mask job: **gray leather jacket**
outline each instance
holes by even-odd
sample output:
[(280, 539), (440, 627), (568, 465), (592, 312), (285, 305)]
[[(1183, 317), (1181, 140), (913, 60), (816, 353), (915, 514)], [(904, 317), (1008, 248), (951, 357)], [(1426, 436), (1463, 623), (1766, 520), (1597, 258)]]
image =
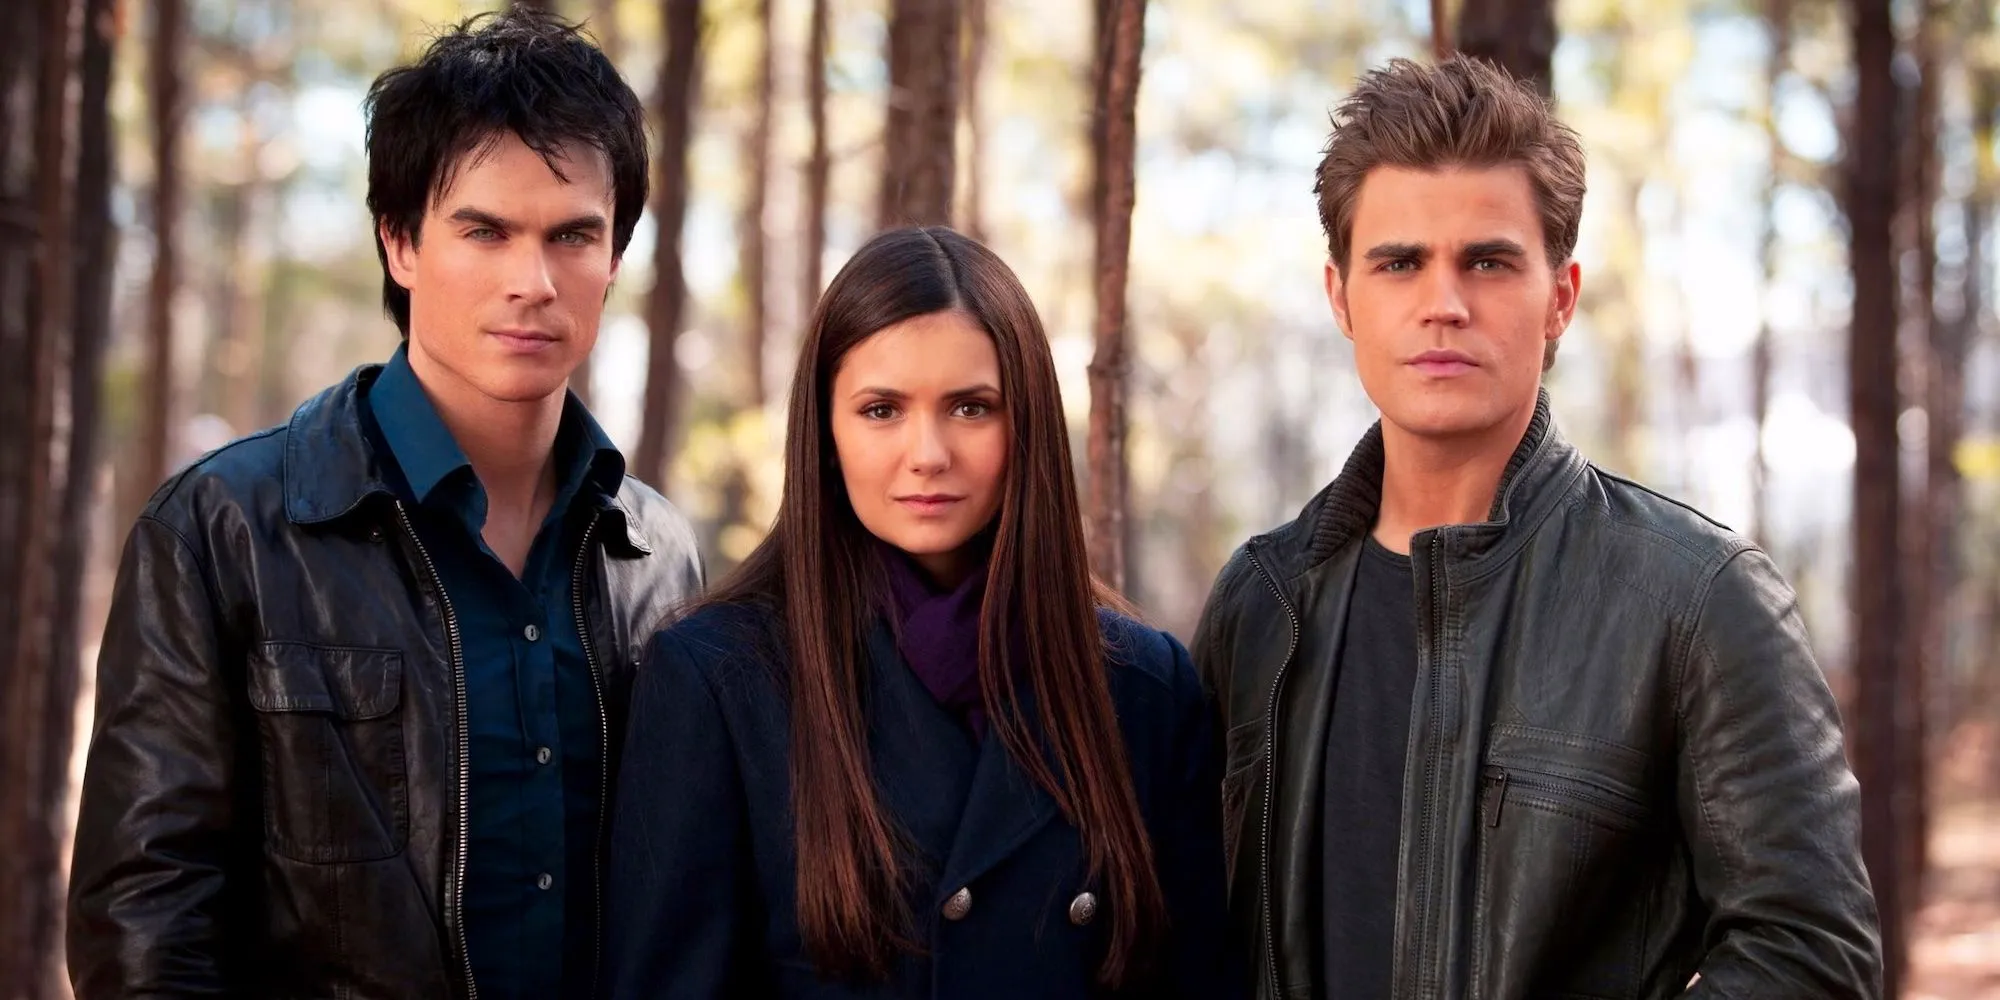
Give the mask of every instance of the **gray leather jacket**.
[[(1813, 656), (1791, 591), (1761, 550), (1687, 507), (1591, 466), (1552, 426), (1545, 395), (1502, 480), (1487, 523), (1428, 529), (1413, 538), (1419, 670), (1409, 738), (1394, 924), (1393, 999), (1648, 998), (1679, 995), (1698, 972), (1693, 997), (1877, 997), (1882, 989), (1876, 914), (1859, 847), (1858, 785), (1845, 762), (1837, 708)], [(1290, 523), (1247, 542), (1221, 572), (1194, 640), (1193, 656), (1220, 701), (1227, 749), (1224, 806), (1233, 920), (1254, 966), (1260, 998), (1319, 997), (1319, 832), (1330, 700), (1357, 556), (1378, 508), (1383, 456), (1379, 426), (1362, 441), (1342, 473)]]

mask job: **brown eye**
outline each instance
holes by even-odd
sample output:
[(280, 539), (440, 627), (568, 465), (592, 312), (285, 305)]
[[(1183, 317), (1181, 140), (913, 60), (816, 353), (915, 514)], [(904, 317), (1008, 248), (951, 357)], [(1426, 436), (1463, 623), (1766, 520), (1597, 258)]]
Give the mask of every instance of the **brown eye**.
[(975, 419), (985, 416), (994, 408), (984, 401), (969, 400), (959, 403), (954, 409), (954, 415), (968, 419)]
[(895, 408), (887, 402), (877, 402), (868, 405), (861, 410), (862, 415), (871, 420), (885, 421), (893, 418), (896, 414)]

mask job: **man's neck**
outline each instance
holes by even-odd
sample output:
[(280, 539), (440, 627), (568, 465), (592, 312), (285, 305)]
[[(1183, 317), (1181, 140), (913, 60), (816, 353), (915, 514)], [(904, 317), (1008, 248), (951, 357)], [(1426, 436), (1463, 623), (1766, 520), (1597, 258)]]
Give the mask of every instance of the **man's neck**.
[(1534, 416), (1533, 406), (1479, 433), (1443, 438), (1412, 433), (1383, 420), (1384, 465), (1381, 502), (1373, 532), (1376, 541), (1395, 553), (1408, 553), (1414, 533), (1433, 527), (1486, 521), (1504, 472)]
[(553, 452), (565, 397), (561, 391), (539, 400), (519, 402), (495, 400), (413, 348), (408, 356), (414, 374), (440, 417), (467, 458), (487, 495), (489, 512), (509, 511), (525, 515), (534, 509), (539, 495), (547, 492), (552, 500), (554, 483)]

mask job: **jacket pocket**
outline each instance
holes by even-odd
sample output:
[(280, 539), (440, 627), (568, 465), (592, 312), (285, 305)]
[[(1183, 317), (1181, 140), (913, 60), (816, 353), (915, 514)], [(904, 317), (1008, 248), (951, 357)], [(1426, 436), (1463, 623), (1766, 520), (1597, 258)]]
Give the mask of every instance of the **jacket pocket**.
[(407, 844), (408, 798), (403, 722), (398, 712), (402, 697), (402, 656), (398, 650), (326, 646), (295, 642), (266, 642), (252, 651), (248, 659), (249, 700), (259, 724), (265, 837), (270, 851), (306, 863), (339, 863), (378, 860), (396, 855)]
[(1478, 798), (1478, 856), (1472, 926), (1471, 997), (1542, 996), (1618, 998), (1637, 995), (1644, 977), (1643, 955), (1665, 839), (1653, 829), (1654, 810), (1639, 791), (1640, 772), (1601, 760), (1596, 768), (1577, 767), (1574, 761), (1495, 746), (1481, 771)]

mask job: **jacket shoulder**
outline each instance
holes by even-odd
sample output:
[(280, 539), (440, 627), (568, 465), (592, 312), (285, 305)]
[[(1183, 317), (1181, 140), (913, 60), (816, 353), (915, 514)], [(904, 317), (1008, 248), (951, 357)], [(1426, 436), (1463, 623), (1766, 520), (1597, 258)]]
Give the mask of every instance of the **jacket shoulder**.
[(152, 493), (140, 516), (156, 520), (189, 537), (199, 533), (218, 510), (262, 511), (283, 518), (283, 485), (288, 427), (281, 424), (238, 438), (199, 457), (169, 477)]
[(775, 676), (783, 659), (783, 620), (775, 610), (746, 602), (700, 602), (655, 635), (647, 659), (650, 667), (672, 662), (679, 668), (694, 671), (719, 688), (751, 677), (768, 678)]
[(657, 550), (686, 552), (691, 556), (699, 550), (691, 521), (670, 501), (646, 483), (628, 474), (623, 479), (616, 498), (634, 528)]
[(1570, 516), (1576, 520), (1571, 529), (1589, 531), (1598, 538), (1596, 544), (1619, 556), (1626, 565), (1644, 565), (1654, 586), (1665, 584), (1697, 589), (1737, 555), (1758, 548), (1753, 542), (1693, 506), (1640, 483), (1591, 465)]
[(1098, 618), (1107, 658), (1114, 667), (1114, 677), (1120, 677), (1173, 694), (1199, 691), (1199, 683), (1186, 649), (1176, 637), (1119, 612), (1108, 609), (1099, 609)]

